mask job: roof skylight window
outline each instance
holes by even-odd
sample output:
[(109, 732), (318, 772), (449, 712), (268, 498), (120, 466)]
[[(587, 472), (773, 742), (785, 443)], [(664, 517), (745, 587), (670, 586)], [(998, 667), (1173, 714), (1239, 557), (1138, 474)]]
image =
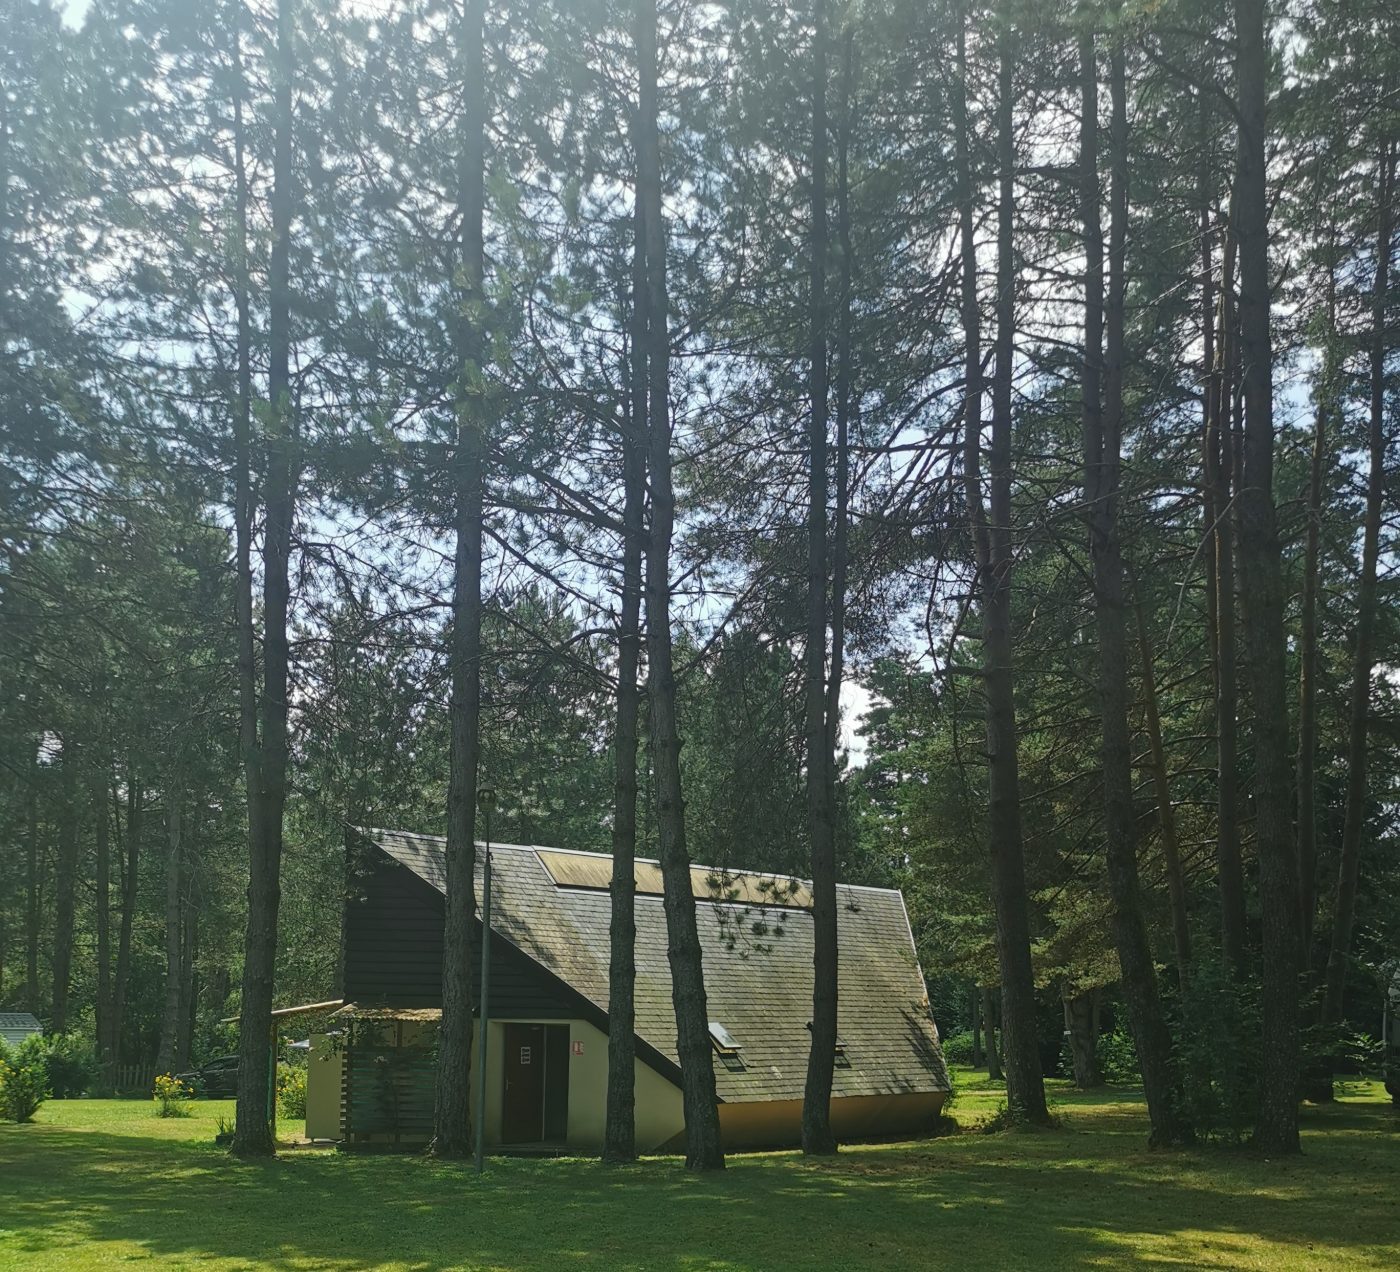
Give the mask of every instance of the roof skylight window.
[(708, 1026), (710, 1038), (715, 1049), (721, 1056), (735, 1056), (741, 1049), (741, 1045), (721, 1022), (710, 1021)]

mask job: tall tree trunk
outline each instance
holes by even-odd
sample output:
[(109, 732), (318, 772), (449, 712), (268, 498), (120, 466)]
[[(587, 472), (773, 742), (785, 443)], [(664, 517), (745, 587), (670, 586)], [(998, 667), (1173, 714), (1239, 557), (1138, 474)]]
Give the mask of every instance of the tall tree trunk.
[(1216, 688), (1217, 766), (1217, 807), (1216, 852), (1221, 914), (1221, 950), (1227, 970), (1239, 980), (1247, 976), (1246, 911), (1239, 825), (1238, 732), (1237, 724), (1239, 699), (1236, 640), (1235, 547), (1230, 527), (1238, 515), (1232, 496), (1236, 489), (1232, 419), (1239, 348), (1233, 300), (1237, 240), (1233, 230), (1233, 195), (1231, 225), (1223, 254), (1216, 364), (1209, 390), (1210, 419), (1206, 439), (1206, 486), (1211, 495), (1211, 534), (1214, 566), (1213, 642)]
[(60, 804), (53, 948), (50, 1028), (57, 1035), (67, 1031), (68, 1025), (68, 1005), (72, 964), (80, 820), (78, 806), (77, 782), (74, 774), (75, 762), (71, 748), (64, 743), (60, 763)]
[(979, 987), (972, 985), (971, 1002), (971, 1062), (974, 1069), (981, 1067), (983, 1060), (982, 1027), (981, 1014), (981, 993)]
[(102, 1086), (109, 1091), (112, 1083), (115, 1046), (112, 1034), (112, 1019), (113, 1013), (110, 927), (111, 873), (111, 845), (109, 815), (107, 805), (107, 769), (103, 766), (94, 775), (91, 787), (95, 833), (95, 924), (97, 973), (96, 1016), (96, 1039)]
[(1311, 950), (1316, 901), (1317, 850), (1316, 801), (1318, 621), (1317, 617), (1320, 582), (1319, 552), (1325, 463), (1328, 447), (1328, 415), (1333, 398), (1335, 374), (1336, 277), (1335, 264), (1329, 255), (1328, 267), (1326, 344), (1321, 375), (1316, 394), (1313, 443), (1310, 464), (1303, 570), (1299, 651), (1299, 697), (1297, 754), (1297, 821), (1300, 915), (1300, 963), (1305, 974), (1312, 965)]
[(639, 107), (637, 115), (637, 200), (646, 250), (649, 399), (649, 467), (652, 515), (646, 558), (645, 596), (651, 738), (655, 769), (658, 838), (682, 1089), (687, 1169), (700, 1171), (724, 1168), (705, 990), (685, 825), (670, 616), (670, 556), (675, 510), (672, 480), (669, 387), (670, 344), (658, 118), (656, 0), (636, 0), (636, 48), (639, 77)]
[(232, 1151), (243, 1156), (269, 1156), (275, 1151), (271, 1044), (284, 805), (286, 796), (289, 663), (288, 616), (290, 596), (289, 570), (297, 481), (297, 425), (290, 378), (290, 239), (294, 202), (292, 84), (295, 66), (293, 42), (295, 0), (278, 0), (276, 45), (272, 70), (275, 123), (269, 285), (269, 398), (263, 568), (263, 691), (260, 706), (260, 744), (256, 795), (249, 800), (250, 870), (240, 1026), (236, 1121)]
[[(969, 17), (967, 0), (959, 6), (956, 51), (956, 73), (953, 80), (952, 107), (954, 127), (960, 249), (960, 315), (964, 338), (964, 408), (963, 412), (964, 488), (978, 573), (978, 584), (985, 619), (987, 602), (986, 587), (991, 571), (991, 541), (983, 496), (981, 472), (983, 378), (980, 298), (978, 294), (975, 197), (971, 171), (971, 141), (967, 107), (968, 74), (966, 40)], [(1002, 1078), (989, 986), (979, 990), (990, 1079)], [(989, 698), (988, 729), (990, 742), (991, 719)], [(988, 664), (988, 652), (984, 647), (984, 669)]]
[(1144, 711), (1164, 861), (1167, 876), (1178, 987), (1184, 997), (1189, 988), (1191, 947), (1187, 893), (1162, 732), (1156, 685), (1154, 650), (1143, 604), (1139, 600), (1135, 606), (1143, 688)]
[(1104, 1079), (1098, 1063), (1096, 1045), (1097, 1039), (1096, 1000), (1099, 990), (1075, 993), (1066, 985), (1063, 996), (1065, 1027), (1069, 1039), (1074, 1083), (1080, 1090), (1088, 1090), (1104, 1085)]
[(833, 979), (832, 1027), (834, 1044), (837, 1025), (835, 1006), (837, 963), (835, 899), (837, 802), (836, 793), (841, 691), (844, 677), (849, 551), (850, 500), (850, 427), (855, 391), (855, 371), (852, 331), (852, 281), (854, 262), (851, 230), (849, 168), (856, 69), (853, 28), (848, 24), (844, 33), (841, 86), (841, 113), (838, 133), (837, 186), (839, 277), (837, 346), (835, 483), (831, 559), (830, 632), (830, 663), (826, 688), (825, 727), (826, 805), (832, 822), (832, 946), (829, 952)]
[(954, 103), (962, 248), (962, 304), (966, 343), (965, 367), (964, 480), (976, 552), (982, 616), (983, 680), (987, 701), (988, 829), (998, 953), (1001, 971), (1002, 1055), (1012, 1117), (1040, 1125), (1049, 1121), (1036, 1028), (1037, 1011), (1030, 948), (1029, 904), (1025, 880), (1011, 627), (1012, 523), (1012, 405), (1016, 271), (1014, 249), (1014, 74), (1016, 41), (1008, 6), (1000, 17), (996, 156), (999, 176), (995, 363), (991, 386), (990, 513), (983, 501), (981, 466), (981, 343), (973, 233), (974, 213), (966, 106), (966, 20), (960, 27)]
[(1098, 83), (1093, 35), (1086, 33), (1080, 40), (1082, 91), (1081, 156), (1082, 206), (1086, 251), (1086, 304), (1083, 409), (1086, 505), (1088, 510), (1098, 646), (1106, 862), (1122, 988), (1135, 1043), (1151, 1124), (1149, 1145), (1169, 1145), (1191, 1137), (1181, 1118), (1169, 1033), (1161, 1006), (1140, 892), (1128, 701), (1126, 612), (1119, 519), (1125, 340), (1125, 251), (1128, 208), (1126, 89), (1122, 40), (1115, 37), (1110, 54), (1111, 142), (1109, 281), (1105, 308), (1097, 135)]
[(121, 909), (113, 993), (112, 1025), (111, 1029), (114, 1061), (120, 1064), (124, 1053), (124, 1024), (130, 977), (133, 927), (139, 895), (139, 868), (143, 827), (143, 792), (138, 775), (129, 769), (127, 779), (127, 798), (124, 863), (122, 872)]
[(619, 1164), (635, 1160), (635, 865), (637, 833), (640, 627), (644, 526), (646, 439), (649, 389), (648, 374), (647, 288), (644, 234), (639, 205), (634, 207), (628, 414), (622, 434), (624, 505), (622, 582), (618, 645), (610, 936), (608, 1085), (603, 1160)]
[(997, 1036), (996, 1007), (993, 990), (989, 987), (983, 987), (981, 991), (981, 1005), (983, 1017), (989, 1080), (1004, 1080), (1004, 1074), (1001, 1062), (1001, 1050)]
[(463, 283), (462, 312), (454, 334), (459, 371), (454, 389), (458, 423), (455, 453), (455, 555), (451, 664), (450, 741), (442, 1019), (440, 1027), (433, 1153), (444, 1158), (464, 1157), (472, 1151), (470, 1083), (475, 992), (472, 939), (475, 911), (475, 820), (480, 749), (481, 594), (486, 406), (483, 391), (484, 224), (485, 182), (484, 0), (465, 0), (457, 29), (457, 51), (462, 98), (457, 145), (457, 197), (460, 219), (459, 246)]
[(826, 706), (827, 585), (827, 542), (828, 354), (826, 297), (827, 251), (827, 32), (824, 0), (813, 0), (812, 157), (809, 247), (809, 417), (808, 440), (809, 490), (807, 575), (808, 607), (804, 662), (806, 710), (806, 780), (813, 894), (814, 955), (811, 1036), (802, 1113), (802, 1144), (805, 1154), (830, 1154), (837, 1148), (830, 1121), (830, 1104), (837, 1036), (837, 917), (834, 830)]
[(1377, 577), (1381, 526), (1386, 477), (1385, 378), (1389, 346), (1387, 324), (1390, 260), (1392, 252), (1392, 203), (1396, 161), (1394, 143), (1387, 139), (1378, 158), (1378, 224), (1373, 300), (1373, 325), (1369, 366), (1370, 390), (1368, 439), (1369, 465), (1364, 521), (1361, 570), (1358, 586), (1347, 747), (1347, 774), (1343, 833), (1339, 860), (1333, 928), (1325, 975), (1323, 1018), (1328, 1025), (1340, 1022), (1344, 1014), (1344, 995), (1354, 927), (1361, 845), (1367, 817), (1368, 739), (1375, 654), (1374, 637), (1377, 609)]
[[(178, 1069), (187, 1069), (191, 1057), (193, 1037), (198, 1008), (196, 985), (199, 925), (195, 878), (192, 864), (187, 857), (191, 847), (186, 844), (187, 861), (182, 872), (180, 982), (181, 1013), (178, 1021), (175, 1046), (174, 1063)], [(194, 830), (194, 842), (198, 842), (199, 826), (197, 821)]]
[(177, 1067), (178, 1042), (181, 1018), (183, 1014), (182, 926), (183, 793), (178, 783), (172, 783), (166, 794), (167, 843), (165, 881), (165, 991), (156, 1064), (158, 1074), (173, 1073)]
[(1233, 896), (1228, 899), (1227, 878), (1240, 880), (1235, 796), (1234, 732), (1235, 728), (1232, 543), (1227, 528), (1228, 480), (1221, 458), (1225, 401), (1225, 352), (1229, 338), (1224, 303), (1232, 284), (1227, 265), (1217, 308), (1214, 255), (1215, 217), (1213, 154), (1209, 141), (1212, 116), (1210, 99), (1211, 61), (1205, 56), (1198, 101), (1199, 127), (1202, 143), (1197, 182), (1199, 220), (1202, 432), (1202, 493), (1206, 615), (1216, 743), (1217, 806), (1216, 853), (1222, 920), (1222, 945), (1228, 968), (1241, 972), (1243, 957), (1243, 911), (1239, 911), (1240, 926), (1235, 927)]
[(236, 315), (236, 381), (231, 413), (234, 445), (235, 614), (239, 705), (239, 741), (248, 803), (250, 850), (261, 832), (261, 758), (258, 733), (258, 693), (253, 604), (253, 544), (252, 333), (248, 241), (249, 189), (246, 168), (244, 106), (245, 85), (240, 52), (245, 0), (232, 0), (229, 24), (231, 30), (234, 68), (233, 131), (235, 190), (235, 214), (233, 226), (233, 297)]
[(1298, 897), (1296, 842), (1292, 820), (1294, 804), (1286, 702), (1284, 604), (1278, 533), (1272, 492), (1274, 437), (1270, 298), (1268, 268), (1269, 222), (1266, 161), (1268, 50), (1265, 29), (1265, 0), (1236, 0), (1236, 59), (1239, 124), (1236, 225), (1241, 275), (1240, 329), (1245, 407), (1241, 483), (1237, 498), (1242, 614), (1253, 701), (1255, 777), (1255, 835), (1259, 866), (1261, 926), (1263, 941), (1263, 1043), (1260, 1105), (1255, 1138), (1261, 1150), (1278, 1153), (1298, 1151), (1299, 1022)]
[(850, 443), (849, 435), (855, 390), (855, 372), (852, 327), (852, 284), (854, 261), (851, 229), (849, 163), (857, 69), (853, 26), (847, 25), (843, 35), (840, 119), (837, 140), (837, 234), (839, 259), (836, 370), (836, 433), (834, 517), (832, 532), (830, 617), (831, 645), (826, 707), (829, 804), (836, 817), (835, 782), (840, 719), (840, 700), (845, 662), (846, 609), (849, 568)]
[[(40, 820), (37, 782), (32, 778), (28, 797), (26, 846), (25, 966), (26, 1004), (31, 1013), (38, 1015), (40, 1011), (39, 955), (41, 936), (40, 837)], [(31, 768), (31, 774), (37, 774), (37, 764)]]
[[(231, 0), (229, 20), (233, 58), (233, 129), (235, 196), (233, 260), (233, 295), (236, 317), (235, 385), (232, 409), (234, 456), (235, 617), (239, 706), (239, 743), (247, 797), (251, 904), (254, 880), (265, 872), (265, 821), (263, 795), (263, 754), (259, 729), (259, 694), (253, 600), (254, 447), (252, 429), (252, 335), (248, 230), (250, 195), (247, 175), (244, 106), (246, 91), (242, 60), (242, 35), (246, 17), (244, 0)], [(238, 1088), (245, 1115), (238, 1141), (239, 1151), (255, 1154), (272, 1152), (271, 1135), (254, 1125), (254, 1105), (268, 1107), (267, 1079), (248, 1074), (249, 1101), (242, 1101), (245, 1068), (253, 1066), (263, 1073), (269, 1065), (265, 1055), (255, 1053), (255, 1040), (246, 1036), (241, 1043)], [(249, 934), (251, 938), (253, 914), (249, 911)]]

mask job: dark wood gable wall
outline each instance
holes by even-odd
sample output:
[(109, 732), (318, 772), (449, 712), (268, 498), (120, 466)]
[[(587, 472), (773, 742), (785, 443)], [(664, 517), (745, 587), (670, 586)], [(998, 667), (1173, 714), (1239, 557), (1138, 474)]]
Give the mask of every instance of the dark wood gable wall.
[[(443, 947), (443, 898), (437, 890), (373, 845), (353, 840), (344, 916), (344, 1000), (362, 1005), (414, 1008), (440, 1008)], [(491, 1016), (563, 1020), (579, 1015), (578, 1008), (547, 973), (498, 934), (492, 942)]]
[(443, 911), (441, 895), (405, 867), (388, 859), (377, 847), (353, 845), (344, 918), (344, 999), (362, 1005), (409, 1007), (440, 1007), (443, 948)]

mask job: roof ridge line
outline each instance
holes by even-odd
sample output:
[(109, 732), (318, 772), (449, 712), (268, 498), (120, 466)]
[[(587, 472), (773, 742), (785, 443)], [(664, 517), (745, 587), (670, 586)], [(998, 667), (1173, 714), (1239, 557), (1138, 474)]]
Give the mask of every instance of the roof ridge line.
[[(689, 868), (715, 874), (748, 875), (798, 883), (811, 888), (814, 881), (806, 877), (754, 867), (724, 867), (692, 862)], [(490, 850), (505, 849), (537, 853), (546, 852), (608, 860), (612, 860), (612, 854), (581, 849), (490, 841)], [(445, 844), (445, 836), (378, 827), (364, 827), (361, 833), (388, 835), (427, 841), (438, 844)], [(837, 887), (889, 895), (903, 895), (900, 888), (846, 882), (838, 880)], [(636, 863), (661, 866), (659, 858), (635, 857)], [(485, 847), (488, 841), (478, 840), (478, 846)]]
[[(691, 862), (690, 870), (703, 870), (714, 874), (749, 875), (794, 882), (812, 887), (812, 880), (806, 877), (755, 867), (723, 867)], [(611, 854), (578, 849), (537, 845), (534, 850), (610, 860)], [(838, 880), (837, 887), (902, 896), (902, 889), (874, 885), (851, 883)], [(655, 858), (634, 857), (637, 863), (661, 866), (660, 860)]]
[[(445, 846), (446, 836), (382, 827), (365, 826), (353, 828), (371, 838), (377, 835), (421, 840)], [(576, 851), (578, 850), (555, 849), (536, 845), (501, 842), (490, 840), (489, 844), (490, 850), (505, 849), (530, 852), (544, 851)], [(480, 839), (475, 841), (477, 847), (486, 847), (488, 841)], [(585, 854), (605, 857), (609, 854)]]

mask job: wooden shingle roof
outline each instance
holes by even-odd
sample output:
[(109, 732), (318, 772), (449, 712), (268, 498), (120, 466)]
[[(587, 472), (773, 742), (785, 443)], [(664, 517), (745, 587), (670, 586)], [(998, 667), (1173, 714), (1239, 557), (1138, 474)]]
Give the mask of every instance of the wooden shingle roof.
[(33, 1014), (26, 1012), (0, 1012), (0, 1040), (10, 1046), (15, 1046), (30, 1036), (42, 1032), (41, 1022)]
[[(723, 1024), (740, 1047), (737, 1059), (715, 1056), (716, 1091), (724, 1102), (802, 1099), (810, 1044), (813, 932), (805, 882), (776, 892), (751, 883), (761, 877), (747, 873), (742, 887), (720, 887), (725, 900), (696, 902), (710, 1020)], [(837, 1061), (832, 1095), (839, 1097), (942, 1091), (949, 1085), (901, 894), (895, 890), (839, 885), (839, 1032), (844, 1051)], [(610, 899), (602, 883), (607, 856), (582, 853), (578, 869), (558, 871), (565, 879), (598, 879), (591, 887), (559, 884), (545, 862), (558, 866), (558, 850), (493, 843), (493, 929), (605, 1012), (607, 1007)], [(665, 1057), (678, 1058), (662, 897), (651, 891), (636, 898), (636, 1033)], [(440, 891), (445, 891), (444, 841), (440, 838), (380, 830), (363, 831), (379, 848)], [(786, 897), (787, 905), (767, 904), (772, 895)], [(480, 902), (480, 852), (476, 890)]]

